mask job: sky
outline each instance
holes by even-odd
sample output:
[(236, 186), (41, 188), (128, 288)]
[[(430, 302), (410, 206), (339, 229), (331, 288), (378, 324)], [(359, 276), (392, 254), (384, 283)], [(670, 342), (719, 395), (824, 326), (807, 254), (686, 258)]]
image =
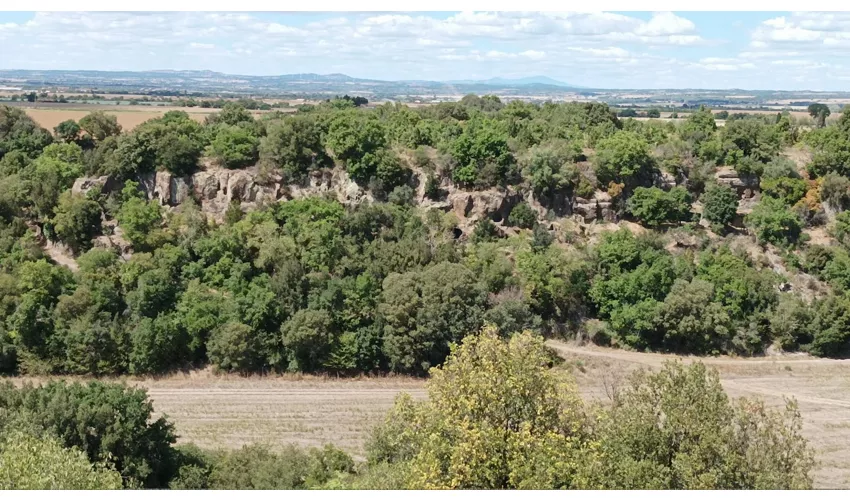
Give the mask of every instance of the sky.
[(542, 75), (574, 85), (597, 88), (673, 88), (815, 90), (850, 90), (850, 12), (821, 13), (793, 12), (617, 12), (595, 13), (545, 12), (300, 13), (128, 12), (0, 12), (0, 69), (123, 70), (205, 70), (244, 75), (272, 75), (298, 73), (343, 73), (354, 77), (390, 80), (450, 80), (524, 77)]

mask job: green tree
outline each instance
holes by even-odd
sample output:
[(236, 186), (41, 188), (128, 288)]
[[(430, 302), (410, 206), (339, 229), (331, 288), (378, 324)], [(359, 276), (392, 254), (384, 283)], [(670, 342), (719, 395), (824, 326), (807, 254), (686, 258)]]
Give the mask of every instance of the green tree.
[(778, 199), (787, 205), (792, 206), (802, 199), (805, 195), (808, 189), (807, 183), (802, 179), (796, 179), (785, 177), (779, 177), (781, 178), (767, 179), (762, 178), (760, 185), (763, 195)]
[(218, 129), (212, 141), (207, 149), (207, 154), (220, 165), (226, 168), (233, 169), (243, 168), (257, 162), (258, 154), (259, 140), (249, 131), (238, 126), (229, 125), (222, 125)]
[(537, 223), (537, 215), (527, 203), (519, 203), (511, 209), (511, 211), (508, 217), (508, 223), (513, 226), (516, 226), (521, 228), (530, 229)]
[(610, 137), (602, 140), (597, 145), (597, 153), (594, 166), (598, 180), (605, 186), (610, 182), (625, 183), (627, 187), (631, 188), (648, 183), (651, 179), (655, 168), (654, 160), (650, 154), (648, 145), (643, 139), (633, 132), (625, 131), (619, 131)]
[(101, 210), (99, 205), (95, 202), (82, 195), (74, 194), (68, 190), (60, 196), (58, 205), (56, 209), (56, 214), (52, 220), (55, 233), (59, 240), (66, 244), (76, 253), (86, 250), (91, 247), (91, 240), (101, 231)]
[(647, 188), (637, 187), (628, 201), (627, 207), (630, 213), (646, 225), (656, 227), (664, 223), (668, 223), (684, 221), (690, 219), (690, 194), (683, 187), (674, 187), (668, 192), (655, 187)]
[(556, 140), (541, 144), (532, 146), (522, 161), (523, 175), (528, 181), (536, 194), (546, 196), (551, 196), (556, 193), (565, 190), (575, 188), (579, 180), (579, 174), (574, 164), (583, 153), (577, 143), (560, 140)]
[(80, 128), (92, 137), (95, 141), (102, 141), (110, 136), (119, 135), (123, 127), (119, 126), (116, 115), (108, 115), (102, 111), (95, 111), (80, 119), (79, 124)]
[(715, 302), (715, 290), (711, 283), (697, 279), (690, 282), (678, 280), (674, 283), (669, 293), (659, 308), (656, 322), (663, 335), (663, 347), (668, 350), (686, 353), (712, 353), (724, 350), (733, 330), (733, 325), (729, 316), (722, 304)]
[(485, 294), (478, 286), (475, 276), (464, 265), (442, 262), (421, 272), (414, 271), (402, 274), (392, 274), (384, 280), (382, 297), (378, 309), (384, 323), (384, 352), (393, 371), (423, 372), (432, 366), (440, 364), (448, 353), (449, 343), (459, 341), (469, 332), (479, 329), (484, 306)]
[(26, 113), (23, 109), (4, 105), (0, 105), (0, 160), (9, 152), (18, 151), (25, 154), (31, 158), (38, 156), (41, 151), (53, 141), (51, 134), (45, 129), (37, 125)]
[(162, 208), (157, 202), (144, 200), (144, 194), (137, 188), (138, 184), (132, 181), (128, 181), (121, 193), (123, 201), (116, 217), (125, 237), (135, 246), (143, 248), (151, 241), (150, 236), (162, 223)]
[(367, 183), (376, 172), (381, 161), (387, 158), (387, 153), (383, 151), (387, 144), (386, 132), (382, 123), (372, 115), (364, 115), (353, 111), (339, 114), (330, 121), (325, 139), (327, 147), (331, 150), (335, 158), (343, 162), (347, 171), (355, 181), (362, 184)]
[(37, 437), (25, 432), (15, 431), (4, 435), (0, 444), (0, 490), (116, 490), (122, 487), (121, 477), (118, 472), (99, 465), (92, 465), (84, 453), (76, 449), (65, 448), (55, 437)]
[(819, 192), (821, 199), (837, 210), (846, 210), (850, 205), (850, 179), (841, 175), (831, 172), (824, 175), (820, 180)]
[(699, 110), (689, 115), (680, 128), (680, 135), (682, 139), (692, 144), (692, 152), (697, 155), (706, 160), (715, 159), (706, 157), (703, 145), (710, 142), (714, 139), (717, 128), (715, 119), (710, 110), (701, 105)]
[(738, 207), (738, 198), (737, 194), (733, 189), (717, 184), (712, 184), (706, 190), (701, 199), (703, 207), (702, 215), (711, 223), (722, 227), (731, 223), (736, 215)]
[(321, 139), (321, 128), (313, 117), (306, 115), (297, 115), (285, 119), (268, 127), (267, 136), (261, 139), (259, 150), (260, 160), (269, 162), (276, 167), (281, 169), (288, 178), (298, 181), (303, 180), (307, 173), (314, 170), (332, 166), (332, 162), (325, 152)]
[(19, 425), (25, 425), (32, 429), (57, 436), (65, 448), (76, 447), (88, 456), (90, 463), (107, 463), (121, 473), (125, 486), (164, 487), (171, 475), (172, 444), (175, 440), (173, 426), (162, 417), (153, 420), (153, 407), (144, 390), (113, 383), (91, 382), (86, 384), (59, 382), (54, 381), (38, 387), (28, 383), (19, 388), (8, 382), (0, 386), (0, 404), (6, 410), (0, 419), (0, 427)]
[(802, 222), (797, 214), (788, 209), (782, 201), (771, 197), (764, 197), (746, 218), (746, 222), (754, 231), (760, 243), (771, 243), (778, 246), (783, 246), (795, 243), (798, 239), (802, 230)]
[(682, 364), (669, 362), (658, 372), (636, 371), (626, 388), (615, 395), (613, 407), (599, 424), (600, 460), (591, 465), (590, 482), (595, 487), (617, 489), (807, 489), (812, 487), (811, 471), (814, 465), (813, 453), (801, 433), (802, 420), (795, 403), (789, 402), (784, 412), (766, 408), (763, 402), (744, 399), (732, 403), (724, 392), (716, 371), (707, 369), (702, 363)]
[(813, 103), (808, 106), (807, 110), (809, 114), (815, 121), (816, 127), (821, 128), (825, 127), (826, 119), (831, 113), (830, 109), (827, 105), (819, 103)]
[(575, 477), (584, 452), (593, 453), (582, 424), (584, 418), (581, 399), (574, 383), (564, 373), (547, 370), (550, 360), (541, 337), (525, 332), (506, 340), (499, 338), (491, 328), (480, 333), (467, 336), (461, 345), (455, 345), (443, 366), (432, 369), (428, 387), (429, 397), (426, 402), (415, 403), (408, 397), (399, 398), (383, 424), (376, 428), (367, 448), (371, 463), (406, 463), (409, 468), (405, 483), (407, 487), (418, 489), (546, 489), (582, 487)]
[(258, 337), (249, 326), (236, 322), (228, 322), (212, 331), (207, 346), (207, 350), (210, 362), (225, 371), (249, 372), (260, 365), (260, 347), (258, 343)]
[(54, 134), (62, 140), (67, 143), (75, 142), (79, 137), (81, 129), (80, 125), (75, 120), (65, 120), (54, 127)]
[(294, 371), (312, 371), (320, 369), (331, 352), (338, 335), (337, 331), (330, 315), (326, 310), (300, 310), (281, 326), (282, 343), (289, 351), (289, 370)]
[(813, 303), (814, 315), (809, 328), (812, 338), (811, 344), (807, 345), (806, 349), (816, 356), (833, 357), (845, 357), (850, 350), (850, 301), (844, 296), (831, 296)]

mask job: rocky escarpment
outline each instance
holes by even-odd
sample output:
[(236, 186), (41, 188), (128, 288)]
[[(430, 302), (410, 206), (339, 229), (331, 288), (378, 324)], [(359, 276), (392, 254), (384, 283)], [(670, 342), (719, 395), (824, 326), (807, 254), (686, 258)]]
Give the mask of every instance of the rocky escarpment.
[[(228, 207), (236, 200), (245, 211), (270, 203), (313, 196), (329, 196), (346, 205), (354, 205), (374, 201), (373, 195), (351, 179), (343, 169), (336, 168), (313, 172), (303, 184), (287, 183), (278, 177), (263, 176), (254, 168), (235, 170), (209, 167), (189, 176), (177, 176), (165, 171), (141, 175), (137, 179), (140, 189), (152, 200), (158, 200), (164, 207), (176, 207), (190, 199), (197, 202), (201, 210), (217, 221), (221, 221)], [(477, 191), (466, 191), (446, 183), (443, 187), (444, 196), (438, 200), (432, 200), (423, 195), (424, 175), (416, 175), (416, 204), (425, 210), (434, 208), (456, 214), (464, 234), (485, 217), (502, 226), (513, 207), (524, 201), (537, 211), (542, 220), (551, 209), (559, 215), (572, 215), (577, 221), (587, 223), (597, 220), (611, 221), (614, 217), (610, 199), (606, 193), (598, 192), (590, 199), (561, 197), (555, 211), (548, 200), (537, 200), (532, 193), (510, 188), (504, 189), (494, 188)], [(94, 178), (78, 178), (72, 189), (77, 193), (84, 193), (96, 186), (105, 193), (119, 191), (123, 184), (107, 176)]]

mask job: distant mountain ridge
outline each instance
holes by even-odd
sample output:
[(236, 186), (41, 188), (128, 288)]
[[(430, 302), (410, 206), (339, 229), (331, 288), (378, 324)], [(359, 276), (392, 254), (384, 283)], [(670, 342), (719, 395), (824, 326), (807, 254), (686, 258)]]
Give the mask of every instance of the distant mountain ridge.
[(584, 88), (579, 86), (563, 82), (541, 75), (519, 78), (506, 78), (496, 77), (485, 80), (464, 80), (446, 81), (447, 84), (466, 84), (489, 85), (548, 85), (569, 88)]

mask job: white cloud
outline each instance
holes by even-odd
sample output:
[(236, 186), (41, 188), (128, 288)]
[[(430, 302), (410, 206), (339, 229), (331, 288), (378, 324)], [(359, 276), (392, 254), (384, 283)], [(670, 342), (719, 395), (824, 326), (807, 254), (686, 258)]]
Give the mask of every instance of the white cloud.
[[(324, 15), (308, 20), (296, 18), (300, 14), (266, 15), (235, 13), (117, 13), (39, 13), (30, 21), (0, 24), (0, 67), (40, 69), (206, 69), (237, 74), (346, 73), (353, 76), (389, 79), (461, 79), (475, 77), (546, 75), (581, 85), (636, 88), (666, 86), (768, 88), (791, 81), (811, 82), (813, 88), (825, 81), (838, 81), (849, 72), (841, 61), (850, 45), (850, 15), (844, 13), (822, 14), (794, 13), (751, 26), (749, 47), (725, 47), (720, 40), (706, 40), (690, 16), (658, 11), (646, 20), (624, 14), (567, 12), (462, 12), (442, 18), (421, 14), (395, 13), (385, 14), (353, 13)], [(56, 47), (74, 47), (62, 54)], [(690, 47), (703, 47), (696, 55)]]
[(649, 21), (639, 26), (636, 31), (637, 35), (652, 36), (679, 35), (693, 33), (696, 29), (694, 23), (684, 18), (677, 16), (671, 12), (664, 12), (660, 13), (655, 13)]

